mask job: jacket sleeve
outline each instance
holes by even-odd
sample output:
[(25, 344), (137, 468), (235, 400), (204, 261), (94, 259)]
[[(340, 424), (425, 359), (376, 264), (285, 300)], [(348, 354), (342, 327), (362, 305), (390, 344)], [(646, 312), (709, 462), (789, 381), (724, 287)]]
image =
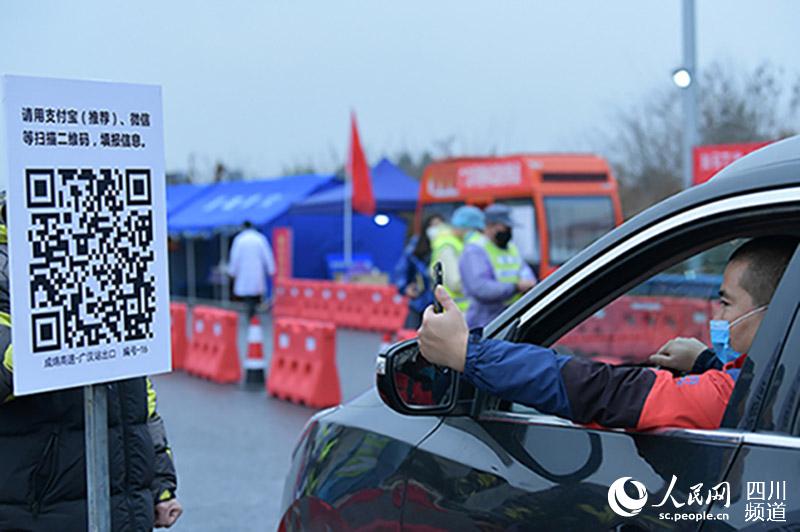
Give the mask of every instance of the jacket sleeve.
[(164, 422), (156, 410), (157, 399), (155, 391), (149, 378), (147, 382), (148, 404), (148, 428), (154, 445), (155, 455), (155, 468), (153, 481), (151, 485), (151, 490), (156, 504), (176, 497), (177, 477), (173, 461), (172, 451), (168, 444)]
[(465, 248), (459, 261), (459, 266), (464, 293), (470, 297), (482, 303), (493, 303), (504, 302), (515, 294), (516, 286), (510, 283), (496, 281), (491, 264), (484, 250), (475, 245), (469, 244)]
[(521, 279), (526, 280), (531, 280), (538, 281), (538, 280), (528, 263), (523, 260), (521, 265), (519, 274)]
[(711, 370), (701, 375), (692, 375), (678, 379), (668, 371), (648, 368), (615, 366), (583, 358), (560, 355), (549, 349), (528, 344), (518, 344), (495, 340), (471, 340), (468, 345), (464, 376), (474, 385), (504, 399), (525, 404), (545, 413), (559, 415), (581, 424), (595, 423), (607, 427), (645, 430), (664, 426), (712, 429), (718, 428), (734, 386), (738, 370), (721, 371)]
[(717, 357), (715, 352), (711, 349), (705, 349), (698, 357), (689, 373), (694, 374), (699, 374), (712, 369), (721, 370), (723, 367), (722, 361)]
[(409, 283), (409, 276), (410, 262), (406, 253), (403, 253), (396, 264), (392, 272), (391, 279), (391, 283), (397, 287), (400, 294), (404, 294), (405, 289)]

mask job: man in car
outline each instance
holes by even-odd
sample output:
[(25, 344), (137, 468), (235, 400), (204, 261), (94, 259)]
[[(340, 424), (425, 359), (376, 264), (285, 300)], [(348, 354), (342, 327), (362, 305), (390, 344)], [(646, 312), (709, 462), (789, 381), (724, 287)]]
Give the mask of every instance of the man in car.
[[(643, 430), (666, 426), (690, 428), (714, 429), (719, 427), (737, 378), (768, 305), (798, 243), (795, 237), (776, 236), (753, 239), (736, 249), (726, 266), (720, 291), (721, 305), (716, 325), (712, 320), (712, 339), (718, 348), (715, 355), (724, 359), (721, 369), (707, 369), (699, 374), (677, 378), (669, 370), (638, 367), (618, 367), (588, 359), (563, 355), (543, 347), (470, 336), (463, 316), (445, 292), (437, 289), (436, 296), (443, 304), (446, 312), (436, 315), (430, 306), (424, 314), (423, 324), (419, 331), (419, 344), (422, 355), (432, 363), (449, 367), (463, 373), (464, 378), (479, 388), (504, 399), (528, 405), (546, 413), (558, 415), (580, 423)], [(669, 365), (672, 353), (669, 344), (664, 347), (662, 364)]]

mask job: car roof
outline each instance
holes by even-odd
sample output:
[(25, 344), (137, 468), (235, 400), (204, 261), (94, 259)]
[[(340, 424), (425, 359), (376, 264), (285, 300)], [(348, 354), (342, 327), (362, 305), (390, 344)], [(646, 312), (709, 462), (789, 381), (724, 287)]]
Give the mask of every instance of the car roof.
[(540, 283), (538, 292), (558, 283), (571, 273), (629, 236), (664, 219), (684, 211), (725, 198), (738, 196), (763, 190), (800, 186), (800, 134), (766, 146), (736, 161), (724, 169), (707, 182), (690, 188), (664, 200), (631, 218), (587, 247)]

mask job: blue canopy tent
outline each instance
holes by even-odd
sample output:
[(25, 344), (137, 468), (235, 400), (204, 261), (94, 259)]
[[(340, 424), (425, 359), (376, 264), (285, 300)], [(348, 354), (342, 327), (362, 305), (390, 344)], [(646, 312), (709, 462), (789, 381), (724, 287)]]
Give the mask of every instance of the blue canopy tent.
[[(374, 266), (383, 271), (391, 271), (401, 255), (407, 231), (407, 222), (398, 214), (414, 212), (417, 203), (419, 183), (386, 159), (382, 159), (372, 170), (372, 184), (377, 213), (385, 215), (383, 219), (353, 213), (353, 250), (355, 254), (369, 254)], [(336, 183), (296, 204), (289, 210), (288, 223), (293, 229), (295, 242), (303, 245), (295, 245), (294, 273), (295, 277), (320, 278), (330, 277), (325, 256), (343, 252), (343, 219), (344, 183)]]
[[(419, 192), (419, 182), (406, 174), (398, 167), (385, 158), (372, 168), (372, 185), (376, 203), (377, 212), (382, 213), (409, 212), (415, 210)], [(291, 208), (291, 214), (337, 214), (341, 216), (343, 211), (344, 191), (344, 183), (337, 183), (308, 197)]]
[(186, 184), (177, 184), (166, 186), (167, 206), (167, 214), (168, 218), (174, 215), (191, 202), (203, 194), (211, 190), (214, 185)]
[[(287, 224), (286, 213), (292, 204), (325, 187), (331, 183), (333, 176), (302, 175), (274, 179), (220, 183), (208, 186), (207, 190), (182, 204), (179, 210), (168, 217), (168, 229), (171, 237), (184, 237), (186, 245), (172, 251), (171, 272), (172, 293), (185, 294), (192, 298), (196, 296), (213, 297), (217, 289), (222, 299), (227, 299), (229, 287), (225, 274), (216, 268), (222, 255), (227, 253), (231, 235), (239, 231), (243, 223), (248, 220), (268, 237), (274, 226)], [(195, 272), (200, 272), (200, 277), (195, 280)], [(196, 236), (202, 238), (195, 243)]]
[(248, 220), (263, 231), (288, 211), (290, 206), (327, 185), (333, 180), (333, 176), (300, 175), (274, 179), (217, 183), (208, 192), (187, 203), (174, 216), (170, 216), (168, 226), (170, 234), (195, 235), (210, 235), (214, 233), (230, 234), (239, 230), (244, 222)]

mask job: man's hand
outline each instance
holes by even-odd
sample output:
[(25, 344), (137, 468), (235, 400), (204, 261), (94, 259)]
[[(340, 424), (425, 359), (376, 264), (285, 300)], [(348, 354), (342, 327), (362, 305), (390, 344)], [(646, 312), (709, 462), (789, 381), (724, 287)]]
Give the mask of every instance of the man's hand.
[(650, 356), (650, 362), (659, 366), (684, 371), (690, 371), (694, 365), (697, 358), (707, 347), (704, 343), (694, 338), (686, 338), (680, 337), (669, 341), (662, 346), (657, 353)]
[(172, 526), (177, 520), (183, 512), (182, 506), (178, 500), (173, 498), (156, 504), (155, 509), (156, 516), (155, 523), (155, 528), (167, 528)]
[(516, 287), (517, 291), (521, 293), (525, 293), (536, 285), (536, 281), (532, 279), (523, 279), (516, 283)]
[(442, 286), (438, 286), (435, 291), (435, 297), (443, 306), (444, 312), (440, 314), (435, 313), (432, 305), (427, 307), (423, 316), (422, 326), (418, 330), (418, 335), (420, 351), (424, 358), (434, 364), (451, 368), (460, 372), (464, 370), (468, 337), (469, 332), (463, 315), (447, 292)]

